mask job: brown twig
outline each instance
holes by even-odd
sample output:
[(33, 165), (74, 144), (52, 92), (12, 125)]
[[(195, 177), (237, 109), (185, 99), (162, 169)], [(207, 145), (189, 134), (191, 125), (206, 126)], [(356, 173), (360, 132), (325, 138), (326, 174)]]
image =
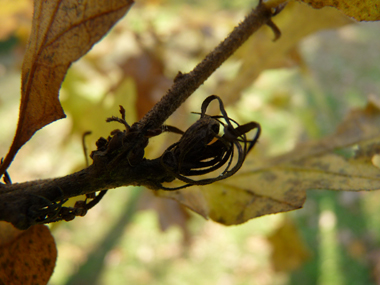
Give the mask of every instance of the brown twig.
[(272, 15), (277, 12), (267, 7), (260, 1), (259, 5), (244, 19), (223, 42), (219, 45), (200, 63), (190, 72), (186, 74), (179, 72), (175, 79), (172, 87), (162, 99), (137, 123), (130, 127), (125, 122), (122, 108), (121, 111), (122, 119), (110, 119), (122, 123), (126, 126), (126, 130), (117, 132), (107, 139), (102, 138), (97, 141), (98, 150), (92, 153), (93, 164), (83, 170), (61, 178), (33, 181), (17, 184), (6, 184), (0, 183), (0, 221), (7, 221), (20, 229), (25, 229), (34, 224), (54, 219), (54, 212), (59, 214), (63, 203), (67, 198), (128, 185), (143, 185), (152, 189), (158, 189), (162, 182), (169, 182), (176, 178), (162, 166), (159, 158), (154, 160), (144, 159), (144, 149), (148, 143), (149, 131), (162, 128), (165, 121), (198, 87), (258, 29), (263, 25), (269, 25), (275, 33), (275, 39), (280, 35), (279, 30), (271, 20)]
[(279, 38), (281, 32), (271, 20), (273, 13), (278, 13), (277, 10), (273, 11), (260, 1), (258, 6), (250, 12), (242, 22), (230, 33), (228, 37), (224, 40), (197, 65), (191, 72), (184, 74), (179, 72), (175, 78), (173, 86), (169, 89), (166, 95), (141, 119), (139, 123), (144, 126), (149, 124), (151, 128), (156, 128), (161, 126), (174, 112), (200, 85), (204, 83), (213, 72), (218, 68), (255, 32), (263, 25), (267, 25), (271, 27), (275, 34), (275, 39)]

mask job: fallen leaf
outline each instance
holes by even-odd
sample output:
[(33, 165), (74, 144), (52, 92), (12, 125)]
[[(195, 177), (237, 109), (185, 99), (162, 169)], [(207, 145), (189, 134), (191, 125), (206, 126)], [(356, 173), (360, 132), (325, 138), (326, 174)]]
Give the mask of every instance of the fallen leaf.
[(380, 170), (373, 162), (380, 153), (380, 104), (373, 97), (365, 108), (353, 110), (337, 129), (336, 133), (318, 141), (300, 144), (292, 151), (286, 154), (272, 158), (262, 158), (250, 155), (239, 172), (229, 178), (205, 187), (192, 187), (177, 191), (159, 191), (158, 194), (178, 201), (206, 218), (208, 217), (220, 223), (227, 225), (239, 224), (259, 216), (293, 210), (301, 208), (306, 198), (306, 189), (324, 189), (350, 191), (376, 190), (380, 189)]
[(43, 225), (35, 225), (24, 231), (16, 230), (11, 224), (4, 222), (0, 222), (0, 262), (1, 266), (0, 271), (0, 284), (26, 284), (47, 284), (54, 269), (57, 256), (57, 251), (54, 240), (50, 232), (49, 228)]
[(287, 4), (285, 8), (280, 14), (273, 18), (273, 20), (282, 32), (281, 37), (275, 42), (272, 41), (273, 37), (273, 32), (268, 28), (262, 28), (251, 37), (235, 54), (231, 59), (241, 61), (241, 66), (236, 76), (229, 80), (220, 83), (214, 93), (221, 97), (226, 105), (235, 103), (240, 97), (244, 89), (248, 88), (255, 81), (262, 71), (269, 69), (299, 65), (304, 65), (302, 58), (298, 53), (297, 46), (302, 39), (311, 34), (324, 29), (337, 28), (352, 23), (352, 20), (333, 8), (327, 8), (321, 11), (313, 9), (304, 4), (293, 1)]
[(284, 221), (278, 229), (267, 238), (272, 247), (271, 260), (274, 270), (278, 272), (284, 272), (295, 270), (301, 266), (305, 261), (309, 259), (311, 255), (299, 233), (296, 227), (291, 220), (285, 219)]
[(348, 16), (354, 18), (359, 21), (375, 21), (380, 20), (380, 6), (378, 1), (368, 0), (322, 0), (324, 1), (318, 0), (300, 0), (310, 5), (314, 8), (319, 9), (328, 6), (334, 7), (341, 11)]
[(36, 0), (34, 4), (34, 11), (31, 34), (22, 68), (22, 79), (20, 113), (16, 133), (12, 144), (4, 162), (0, 167), (0, 174), (3, 174), (22, 145), (30, 139), (37, 130), (54, 121), (66, 117), (58, 99), (58, 95), (61, 84), (70, 65), (90, 50), (92, 46), (104, 36), (109, 30), (129, 9), (134, 2), (130, 0), (97, 1), (93, 0), (86, 1), (62, 0), (47, 1)]

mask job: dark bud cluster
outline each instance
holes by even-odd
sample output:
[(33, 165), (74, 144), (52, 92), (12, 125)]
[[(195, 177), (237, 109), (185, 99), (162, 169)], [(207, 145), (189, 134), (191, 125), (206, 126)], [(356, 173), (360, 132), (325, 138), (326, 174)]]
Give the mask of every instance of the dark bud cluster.
[[(221, 99), (217, 95), (212, 95), (204, 100), (201, 109), (200, 118), (191, 126), (187, 130), (182, 136), (180, 140), (169, 147), (161, 157), (161, 164), (174, 176), (187, 184), (174, 188), (161, 187), (165, 190), (175, 190), (187, 187), (193, 185), (205, 185), (229, 177), (238, 171), (241, 167), (249, 151), (253, 148), (259, 137), (261, 129), (259, 124), (255, 122), (251, 122), (240, 126), (236, 121), (228, 117)], [(213, 116), (206, 115), (206, 109), (213, 100), (218, 100), (220, 110), (223, 115)], [(217, 177), (197, 180), (189, 178), (189, 176), (197, 176), (207, 174), (219, 169), (224, 166), (225, 168)], [(247, 140), (246, 133), (255, 129), (257, 130), (253, 140)], [(233, 160), (236, 151), (237, 153), (237, 159)], [(220, 129), (222, 129), (222, 135), (220, 135)]]

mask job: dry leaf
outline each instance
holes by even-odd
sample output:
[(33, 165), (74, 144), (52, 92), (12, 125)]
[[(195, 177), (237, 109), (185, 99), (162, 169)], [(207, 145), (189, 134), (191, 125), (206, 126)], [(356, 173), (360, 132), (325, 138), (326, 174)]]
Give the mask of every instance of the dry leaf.
[(328, 6), (334, 7), (338, 9), (348, 16), (354, 18), (359, 21), (375, 21), (380, 20), (380, 6), (378, 0), (322, 0), (324, 1), (318, 0), (300, 0), (310, 5), (314, 8), (319, 9)]
[(301, 237), (298, 232), (297, 228), (289, 219), (285, 219), (281, 226), (272, 234), (268, 238), (269, 242), (272, 246), (272, 250), (271, 259), (273, 267), (275, 271), (289, 271), (294, 270), (300, 267), (306, 260), (310, 258), (310, 253), (306, 247)]
[(238, 100), (243, 90), (252, 85), (252, 84), (262, 71), (273, 68), (288, 67), (297, 64), (302, 64), (300, 57), (296, 58), (294, 55), (298, 53), (297, 46), (301, 40), (307, 36), (320, 30), (339, 27), (353, 22), (334, 8), (327, 8), (321, 11), (313, 9), (302, 3), (294, 2), (290, 2), (280, 14), (273, 18), (273, 20), (282, 32), (281, 38), (274, 42), (272, 41), (273, 37), (273, 32), (268, 28), (261, 29), (252, 36), (236, 53), (233, 59), (241, 60), (241, 66), (236, 76), (233, 79), (220, 83), (214, 93), (223, 98), (225, 105), (232, 104)]
[(380, 188), (380, 169), (374, 165), (380, 153), (380, 103), (373, 100), (363, 109), (353, 110), (338, 128), (335, 134), (315, 142), (311, 142), (300, 145), (287, 154), (269, 159), (258, 158), (251, 154), (245, 162), (241, 170), (233, 176), (206, 187), (194, 187), (177, 191), (159, 191), (159, 195), (175, 199), (201, 215), (227, 225), (240, 224), (250, 219), (264, 215), (293, 210), (301, 208), (306, 198), (306, 189), (323, 189), (351, 191), (376, 190)]
[(41, 225), (35, 225), (25, 231), (16, 230), (8, 223), (4, 222), (0, 222), (0, 262), (1, 266), (0, 271), (0, 284), (22, 284), (26, 285), (31, 284), (47, 284), (54, 269), (57, 256), (57, 251), (54, 240), (47, 226)]
[(119, 19), (126, 13), (133, 3), (133, 0), (111, 1), (99, 1), (91, 0), (87, 1), (61, 0), (48, 1), (36, 0), (34, 4), (34, 11), (31, 35), (29, 43), (24, 59), (22, 70), (21, 104), (17, 131), (10, 149), (0, 169), (0, 174), (5, 171), (22, 145), (30, 139), (37, 130), (54, 121), (66, 117), (58, 99), (58, 93), (62, 82), (69, 66), (87, 52), (96, 42), (100, 40)]

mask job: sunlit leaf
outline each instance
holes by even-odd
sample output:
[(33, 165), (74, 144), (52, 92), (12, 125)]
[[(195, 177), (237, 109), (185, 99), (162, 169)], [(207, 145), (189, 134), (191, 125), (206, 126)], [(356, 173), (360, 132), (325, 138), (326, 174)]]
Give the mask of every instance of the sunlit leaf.
[(36, 0), (34, 4), (34, 11), (31, 36), (22, 67), (22, 74), (21, 101), (19, 119), (16, 134), (11, 147), (0, 169), (0, 174), (5, 171), (22, 145), (32, 137), (35, 132), (51, 122), (66, 117), (58, 99), (58, 94), (61, 84), (68, 69), (72, 62), (84, 55), (96, 42), (100, 40), (119, 19), (126, 13), (133, 3), (133, 0), (113, 1), (98, 1), (92, 0), (84, 2), (69, 0), (62, 0), (46, 1)]
[(313, 7), (319, 9), (328, 6), (334, 7), (338, 9), (347, 15), (354, 18), (359, 21), (375, 21), (380, 20), (380, 6), (378, 0), (326, 0), (322, 1), (318, 0), (300, 0), (309, 4)]
[(268, 159), (258, 158), (251, 154), (240, 171), (232, 177), (202, 188), (194, 187), (178, 191), (159, 191), (160, 195), (173, 198), (205, 217), (209, 217), (218, 222), (229, 225), (242, 223), (250, 219), (264, 215), (293, 210), (301, 208), (306, 198), (306, 189), (324, 189), (348, 191), (380, 190), (380, 169), (375, 165), (380, 151), (380, 103), (373, 100), (363, 109), (353, 110), (338, 128), (335, 134), (317, 141), (301, 144), (292, 151), (284, 155)]
[(25, 231), (16, 230), (8, 223), (4, 222), (0, 222), (0, 262), (1, 266), (0, 271), (0, 284), (46, 284), (53, 272), (55, 266), (57, 255), (57, 251), (54, 240), (47, 226), (41, 225), (35, 225)]

